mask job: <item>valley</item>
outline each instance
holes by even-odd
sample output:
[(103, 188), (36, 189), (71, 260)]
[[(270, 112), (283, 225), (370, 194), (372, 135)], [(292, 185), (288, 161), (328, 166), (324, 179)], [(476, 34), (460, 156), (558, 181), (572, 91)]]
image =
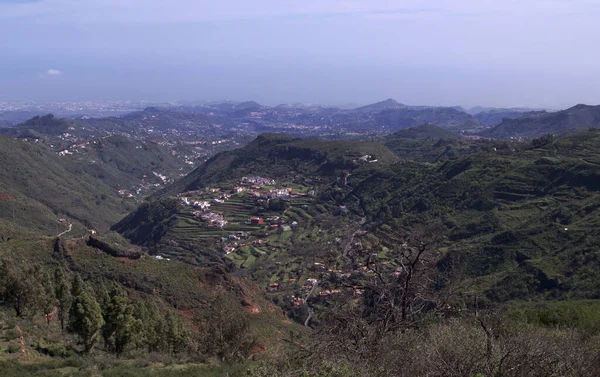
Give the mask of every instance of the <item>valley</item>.
[[(276, 364), (283, 359), (301, 368), (312, 368), (335, 359), (335, 355), (354, 355), (371, 369), (383, 361), (361, 354), (405, 338), (398, 335), (413, 328), (422, 336), (438, 326), (467, 326), (468, 331), (478, 331), (474, 321), (483, 312), (487, 322), (508, 329), (496, 342), (511, 342), (517, 326), (528, 325), (536, 338), (553, 326), (573, 326), (570, 331), (594, 331), (597, 321), (586, 314), (598, 305), (597, 243), (600, 133), (593, 128), (524, 140), (520, 135), (506, 139), (485, 138), (428, 123), (395, 131), (331, 134), (328, 129), (302, 129), (309, 134), (255, 133), (258, 128), (213, 128), (209, 135), (199, 126), (179, 126), (180, 119), (204, 119), (205, 114), (182, 117), (165, 110), (144, 110), (143, 114), (124, 115), (128, 122), (116, 119), (92, 120), (92, 128), (79, 121), (43, 116), (6, 131), (1, 139), (0, 246), (3, 268), (10, 272), (3, 281), (4, 315), (19, 323), (30, 343), (23, 347), (38, 360), (54, 360), (44, 344), (49, 342), (75, 362), (108, 358), (113, 368), (128, 368), (119, 358), (122, 353), (133, 360), (146, 351), (194, 360), (190, 368), (206, 368), (223, 360), (270, 376), (284, 366)], [(48, 323), (48, 331), (40, 331), (42, 287), (33, 283), (28, 290), (37, 297), (23, 307), (34, 315), (11, 315), (9, 286), (46, 279), (71, 287), (75, 298), (97, 300), (103, 321), (111, 321), (111, 309), (129, 317), (131, 337), (120, 349), (114, 331), (91, 341), (76, 332), (74, 322), (65, 334), (56, 323)], [(166, 343), (152, 343), (150, 330), (135, 321), (158, 309), (165, 321), (154, 318)], [(392, 111), (402, 110), (402, 105), (388, 101), (360, 112)], [(7, 347), (15, 347), (9, 324), (2, 327)], [(319, 356), (311, 355), (311, 366), (302, 361), (308, 346), (317, 348)], [(556, 310), (568, 313), (568, 318), (543, 317)], [(55, 274), (67, 277), (68, 284), (48, 277)], [(392, 349), (384, 349), (380, 355), (399, 357)], [(156, 121), (148, 112), (169, 113)], [(245, 104), (255, 112), (268, 111), (254, 104)], [(219, 345), (211, 341), (215, 336), (228, 337)], [(83, 291), (76, 291), (80, 278), (86, 281)], [(251, 114), (237, 107), (233, 113)], [(133, 118), (149, 123), (133, 125)], [(295, 351), (300, 358), (283, 355)]]

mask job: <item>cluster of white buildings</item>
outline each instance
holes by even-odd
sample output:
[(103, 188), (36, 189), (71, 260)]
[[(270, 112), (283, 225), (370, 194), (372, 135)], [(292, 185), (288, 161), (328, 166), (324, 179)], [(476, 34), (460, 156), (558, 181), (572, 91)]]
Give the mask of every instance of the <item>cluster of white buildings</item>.
[(211, 204), (207, 201), (191, 201), (189, 198), (185, 197), (181, 197), (179, 201), (182, 205), (186, 206), (190, 206), (194, 208), (197, 208), (203, 211), (205, 211), (209, 209)]

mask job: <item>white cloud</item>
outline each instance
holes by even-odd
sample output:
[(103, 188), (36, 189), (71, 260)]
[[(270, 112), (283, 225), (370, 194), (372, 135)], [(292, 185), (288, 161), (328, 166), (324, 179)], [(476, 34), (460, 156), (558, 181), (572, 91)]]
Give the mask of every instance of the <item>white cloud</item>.
[(55, 69), (48, 69), (46, 73), (49, 76), (58, 76), (62, 75), (62, 71)]

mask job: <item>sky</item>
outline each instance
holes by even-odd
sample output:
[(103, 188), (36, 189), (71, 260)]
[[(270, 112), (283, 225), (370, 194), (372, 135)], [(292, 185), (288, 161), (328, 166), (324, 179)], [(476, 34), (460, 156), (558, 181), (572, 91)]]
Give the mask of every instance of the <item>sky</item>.
[(120, 100), (174, 101), (183, 100), (253, 100), (266, 104), (292, 103), (365, 104), (389, 98), (411, 105), (475, 106), (564, 108), (579, 103), (600, 104), (600, 1), (592, 0), (170, 0), (0, 0), (0, 99), (41, 101)]

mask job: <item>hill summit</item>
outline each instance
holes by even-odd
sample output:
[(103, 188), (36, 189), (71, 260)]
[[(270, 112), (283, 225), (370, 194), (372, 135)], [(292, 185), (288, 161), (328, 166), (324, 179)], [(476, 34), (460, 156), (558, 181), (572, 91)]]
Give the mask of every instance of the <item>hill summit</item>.
[(517, 119), (504, 119), (498, 126), (480, 133), (483, 136), (502, 139), (511, 138), (533, 138), (548, 134), (559, 134), (578, 131), (589, 128), (600, 128), (600, 106), (592, 106), (580, 104), (565, 110), (552, 113), (538, 113)]

